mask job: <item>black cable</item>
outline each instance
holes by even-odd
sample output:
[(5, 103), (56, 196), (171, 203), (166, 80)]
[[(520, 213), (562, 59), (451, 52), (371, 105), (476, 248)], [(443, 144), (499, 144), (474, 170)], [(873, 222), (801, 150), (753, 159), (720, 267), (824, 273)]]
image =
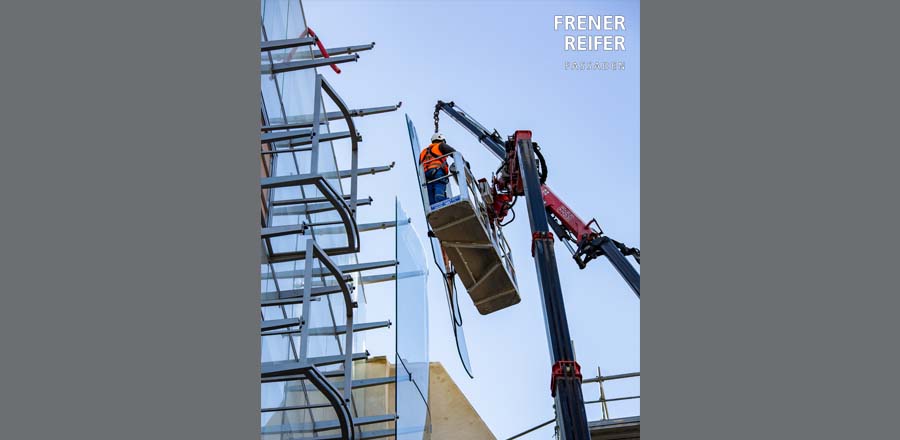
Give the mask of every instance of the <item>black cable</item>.
[(515, 220), (516, 216), (515, 211), (510, 211), (512, 214), (512, 218), (508, 221), (499, 225), (502, 227), (504, 227), (510, 224)]
[(540, 169), (540, 176), (539, 180), (542, 185), (545, 184), (548, 174), (548, 170), (546, 162), (544, 157), (540, 151), (540, 149), (537, 143), (533, 143), (534, 151), (539, 161)]
[(508, 221), (505, 223), (501, 223), (500, 226), (503, 227), (508, 225), (514, 221), (516, 217), (515, 211), (512, 210), (516, 203), (518, 198), (517, 196), (514, 196), (511, 203), (507, 203), (506, 202), (505, 207), (507, 211), (512, 213), (512, 218)]
[(511, 210), (515, 205), (518, 199), (517, 195), (512, 198), (512, 202), (508, 204), (510, 206), (507, 208)]

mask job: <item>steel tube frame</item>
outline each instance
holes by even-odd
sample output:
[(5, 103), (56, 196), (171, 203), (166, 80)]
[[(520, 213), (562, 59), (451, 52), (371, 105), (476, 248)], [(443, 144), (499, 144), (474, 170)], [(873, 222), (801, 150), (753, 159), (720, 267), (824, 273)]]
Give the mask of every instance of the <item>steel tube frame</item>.
[(629, 397), (606, 398), (602, 398), (597, 400), (587, 401), (583, 402), (586, 404), (602, 403), (609, 402), (629, 400), (639, 399), (641, 396), (627, 396)]
[(297, 129), (293, 130), (270, 132), (262, 132), (260, 136), (261, 144), (268, 144), (281, 141), (307, 137), (312, 135), (312, 131), (307, 129)]
[[(350, 212), (354, 220), (357, 211), (358, 175), (360, 174), (358, 168), (358, 144), (360, 137), (356, 129), (349, 109), (347, 105), (330, 84), (321, 74), (316, 74), (314, 108), (311, 138), (312, 145), (311, 174), (318, 174), (319, 141), (326, 136), (319, 136), (319, 129), (322, 122), (324, 107), (322, 96), (323, 91), (328, 95), (344, 117), (349, 131), (339, 133), (341, 138), (347, 137), (351, 138), (351, 166), (349, 176), (351, 180), (350, 195)], [(328, 119), (326, 114), (324, 119)]]
[[(385, 268), (392, 267), (400, 263), (396, 260), (381, 260), (372, 262), (356, 263), (339, 266), (341, 273), (360, 272)], [(289, 271), (285, 271), (275, 272), (275, 277), (280, 278), (294, 278), (303, 276), (305, 272), (303, 271), (291, 270)], [(271, 272), (267, 272), (260, 275), (262, 279), (272, 279), (273, 276)], [(313, 270), (313, 276), (319, 276), (325, 273), (321, 270)]]
[(583, 383), (590, 383), (594, 382), (603, 381), (616, 380), (629, 378), (640, 377), (640, 372), (636, 372), (634, 373), (627, 373), (605, 376), (599, 376), (595, 378), (585, 379), (584, 378)]
[(260, 47), (261, 52), (265, 52), (279, 50), (289, 48), (306, 46), (314, 44), (316, 40), (314, 37), (304, 37), (300, 38), (279, 40), (270, 40), (261, 42)]
[[(287, 210), (303, 208), (305, 214), (322, 209), (337, 209), (341, 222), (333, 222), (331, 229), (337, 231), (342, 223), (347, 231), (347, 243), (345, 247), (322, 249), (312, 236), (302, 247), (292, 247), (292, 251), (271, 255), (271, 245), (264, 249), (264, 261), (275, 279), (273, 262), (304, 260), (306, 270), (298, 271), (305, 284), (299, 289), (283, 292), (277, 284), (274, 295), (278, 301), (302, 301), (302, 317), (290, 319), (261, 321), (262, 335), (299, 333), (300, 345), (291, 358), (297, 360), (286, 365), (263, 365), (262, 382), (286, 380), (288, 376), (307, 378), (323, 391), (338, 413), (339, 420), (312, 424), (314, 430), (340, 428), (340, 439), (361, 438), (353, 426), (395, 420), (396, 415), (351, 418), (353, 361), (367, 357), (368, 353), (353, 353), (354, 332), (389, 326), (389, 321), (354, 324), (354, 310), (357, 306), (349, 277), (330, 259), (331, 255), (359, 252), (359, 230), (355, 222), (357, 206), (371, 203), (371, 199), (357, 200), (359, 175), (376, 173), (388, 170), (394, 166), (359, 169), (358, 144), (362, 140), (354, 125), (352, 117), (396, 110), (401, 105), (350, 110), (322, 75), (315, 74), (314, 113), (289, 122), (279, 90), (278, 98), (282, 106), (282, 126), (270, 125), (263, 105), (263, 126), (261, 143), (270, 145), (272, 150), (262, 149), (261, 154), (273, 162), (284, 153), (290, 153), (300, 173), (295, 152), (310, 151), (311, 163), (309, 175), (269, 177), (261, 179), (261, 190), (313, 184), (321, 191), (321, 204), (304, 203), (294, 207), (281, 207)], [(337, 71), (335, 64), (359, 60), (357, 52), (372, 49), (374, 44), (332, 48), (332, 55), (346, 52), (348, 56), (329, 56), (310, 28), (309, 37), (261, 43), (261, 53), (270, 61), (260, 69), (274, 78), (281, 73), (329, 65)], [(340, 286), (338, 294), (342, 293), (347, 316), (344, 323), (331, 328), (309, 328), (311, 303), (329, 287), (316, 280), (318, 276), (333, 276)], [(329, 172), (319, 163), (324, 154), (321, 150), (321, 143), (350, 137), (352, 144), (351, 169)], [(341, 352), (334, 356), (310, 357), (309, 335), (334, 334)], [(270, 51), (318, 43), (319, 51), (312, 50), (313, 59), (285, 59), (280, 63), (273, 63)], [(307, 224), (282, 227), (270, 227), (263, 230), (262, 237), (267, 243), (269, 238), (309, 233)], [(343, 371), (336, 377), (343, 377), (343, 386), (331, 386), (314, 366), (318, 364), (341, 364)], [(346, 120), (348, 132), (328, 133), (328, 121), (341, 118)], [(324, 407), (321, 403), (268, 408), (263, 411), (287, 411)], [(327, 112), (322, 91), (332, 99), (340, 112)], [(340, 186), (342, 178), (351, 178), (349, 195), (345, 196)], [(382, 222), (369, 226), (376, 229), (395, 226), (397, 222)], [(273, 215), (271, 196), (267, 201), (266, 217)], [(279, 141), (288, 148), (277, 148), (271, 143)], [(333, 310), (333, 320), (339, 311)]]
[[(374, 42), (368, 44), (331, 48), (327, 48), (326, 52), (329, 56), (353, 54), (358, 52), (372, 50), (376, 44)], [(314, 58), (325, 58), (324, 54), (318, 49), (313, 49), (312, 52)]]
[[(273, 206), (273, 207), (270, 213), (271, 216), (294, 216), (298, 215), (300, 216), (330, 211), (338, 208), (329, 203), (319, 203), (317, 204), (302, 204), (292, 205), (286, 204), (279, 206)], [(357, 205), (370, 205), (373, 200), (372, 198), (367, 198), (363, 199), (357, 200)], [(292, 233), (282, 234), (285, 235), (289, 235)], [(320, 232), (317, 228), (316, 233)]]
[[(281, 361), (265, 362), (261, 363), (261, 379), (264, 381), (279, 381), (296, 380), (289, 378), (301, 373), (306, 368), (312, 366), (343, 365), (346, 356), (342, 354), (335, 355), (326, 355), (313, 357), (309, 357), (306, 364), (291, 360)], [(363, 360), (368, 358), (370, 353), (367, 351), (363, 352), (352, 353), (352, 360)], [(344, 377), (345, 371), (341, 369), (336, 377)]]
[(416, 271), (404, 272), (400, 274), (393, 273), (374, 275), (360, 277), (359, 283), (362, 285), (375, 284), (375, 283), (391, 281), (413, 277), (426, 275), (428, 273), (423, 270)]
[[(396, 376), (386, 376), (384, 377), (366, 378), (353, 380), (352, 385), (354, 389), (366, 388), (370, 387), (388, 385), (392, 384), (396, 382)], [(290, 392), (304, 391), (309, 389), (304, 383), (293, 385), (289, 385), (286, 389)], [(340, 382), (332, 384), (336, 387), (344, 385)]]
[[(324, 431), (337, 428), (338, 421), (326, 421), (300, 424), (291, 424), (268, 426), (264, 427), (261, 431), (262, 434), (282, 434), (312, 432)], [(353, 422), (353, 426), (357, 426), (394, 421), (397, 418), (395, 414), (386, 414), (382, 415), (358, 417)]]
[[(352, 389), (350, 385), (352, 378), (352, 369), (353, 355), (352, 346), (354, 329), (353, 320), (353, 309), (356, 305), (352, 298), (351, 292), (344, 275), (339, 268), (318, 245), (314, 240), (309, 239), (306, 243), (303, 305), (301, 330), (306, 328), (306, 319), (309, 315), (311, 304), (310, 300), (312, 291), (313, 263), (313, 258), (317, 258), (324, 267), (338, 282), (344, 295), (344, 299), (346, 315), (346, 328), (344, 342), (344, 357), (343, 361), (345, 375), (344, 400), (350, 403), (352, 396)], [(308, 339), (311, 333), (301, 331), (300, 364), (306, 363), (308, 359)]]
[(300, 405), (280, 407), (261, 408), (260, 412), (264, 413), (269, 412), (278, 412), (289, 411), (304, 410), (313, 409), (328, 408), (332, 406), (331, 403), (316, 403), (318, 404)]
[(326, 81), (322, 75), (317, 75), (320, 87), (332, 100), (344, 117), (349, 132), (353, 134), (350, 138), (351, 140), (351, 165), (350, 212), (355, 220), (357, 207), (356, 200), (358, 189), (357, 183), (358, 169), (358, 143), (360, 139), (356, 129), (348, 107), (341, 97), (339, 96), (330, 84)]
[[(263, 189), (295, 186), (314, 185), (321, 193), (327, 199), (332, 203), (346, 228), (347, 245), (343, 247), (331, 248), (327, 249), (328, 255), (335, 255), (359, 252), (359, 232), (356, 226), (356, 222), (350, 211), (349, 207), (343, 197), (336, 192), (322, 175), (305, 174), (307, 175), (296, 175), (262, 178), (260, 182)], [(305, 259), (306, 251), (301, 252), (281, 253), (267, 256), (267, 260), (272, 263)]]
[[(537, 272), (549, 342), (551, 358), (555, 364), (561, 361), (574, 361), (575, 357), (568, 326), (564, 302), (554, 250), (552, 238), (536, 238), (533, 242), (533, 255)], [(555, 405), (561, 440), (589, 440), (590, 438), (580, 380), (570, 376), (555, 377)], [(518, 137), (517, 142), (519, 165), (523, 179), (529, 219), (533, 235), (541, 234), (546, 237), (550, 230), (537, 171), (534, 151), (529, 135)]]
[[(340, 325), (333, 327), (322, 327), (292, 330), (280, 330), (276, 329), (272, 331), (266, 331), (260, 334), (263, 336), (272, 336), (283, 335), (300, 334), (304, 331), (313, 336), (330, 336), (344, 334), (346, 331), (346, 325)], [(369, 323), (355, 324), (353, 330), (355, 332), (365, 331), (389, 327), (392, 323), (389, 321), (378, 321)], [(280, 328), (285, 328), (290, 326), (285, 325)]]
[[(261, 292), (261, 299), (264, 303), (270, 301), (274, 301), (288, 299), (299, 299), (302, 301), (305, 289), (301, 288), (302, 289), (283, 289), (275, 291)], [(341, 286), (323, 285), (317, 286), (313, 285), (311, 293), (312, 298), (331, 294), (340, 293), (342, 289)]]
[[(313, 127), (312, 116), (308, 115), (294, 117), (284, 124), (268, 125), (261, 127), (261, 131), (265, 132), (269, 131), (287, 129), (306, 128)], [(401, 107), (402, 101), (395, 105), (356, 109), (351, 109), (347, 111), (351, 117), (359, 117), (395, 111)], [(345, 118), (345, 114), (339, 111), (329, 112), (324, 114), (322, 120), (329, 121)]]
[(556, 421), (556, 419), (551, 419), (520, 433), (508, 438), (507, 440), (513, 440), (521, 437), (526, 434), (533, 432)]
[(261, 331), (264, 335), (264, 332), (280, 329), (298, 326), (302, 324), (299, 318), (285, 318), (287, 319), (265, 320), (261, 321), (260, 325)]
[[(316, 136), (318, 139), (319, 143), (324, 142), (340, 140), (349, 138), (353, 138), (355, 134), (348, 131), (341, 132), (313, 133), (316, 135), (303, 138), (299, 137), (295, 138), (290, 141), (290, 146), (293, 147), (308, 145), (312, 145)], [(272, 132), (276, 134), (281, 132)], [(285, 151), (279, 149), (278, 151)]]
[(312, 137), (312, 148), (310, 169), (312, 174), (318, 174), (319, 150), (319, 146), (320, 138), (319, 133), (321, 126), (321, 116), (324, 106), (322, 99), (321, 89), (322, 77), (317, 74), (315, 81), (314, 103), (313, 122), (311, 137)]
[[(297, 186), (298, 184), (293, 182), (300, 180), (308, 179), (312, 177), (320, 177), (324, 179), (342, 179), (351, 178), (354, 174), (353, 170), (348, 170), (329, 171), (317, 174), (286, 175), (266, 178), (261, 181), (264, 189), (278, 187)], [(392, 162), (392, 164), (358, 169), (354, 172), (357, 176), (366, 175), (372, 175), (389, 171), (396, 165)], [(349, 205), (350, 202), (349, 195), (342, 196)]]
[[(308, 325), (307, 319), (310, 317), (312, 288), (312, 270), (314, 266), (314, 256), (315, 241), (311, 239), (307, 239), (305, 249), (305, 271), (304, 278), (303, 297), (300, 328), (303, 329)], [(303, 332), (301, 335), (299, 356), (298, 361), (302, 364), (306, 364), (308, 356), (308, 340), (309, 336), (308, 332)]]
[[(337, 420), (333, 423), (337, 425), (333, 428), (339, 428), (341, 432), (341, 438), (352, 440), (356, 438), (354, 430), (354, 421), (352, 417), (347, 403), (340, 398), (340, 394), (331, 385), (323, 374), (314, 366), (309, 365), (298, 368), (298, 376), (294, 379), (305, 379), (310, 381), (313, 385), (328, 401), (334, 409)], [(262, 383), (271, 382), (265, 379), (264, 373)], [(263, 428), (261, 432), (265, 432), (266, 428)]]
[(268, 64), (264, 64), (261, 69), (261, 74), (276, 74), (325, 66), (349, 62), (354, 62), (358, 60), (359, 56), (358, 54), (347, 55), (325, 58), (320, 58), (308, 60), (275, 63), (270, 66)]
[[(298, 198), (290, 199), (272, 200), (272, 206), (291, 205), (304, 204), (317, 203), (328, 202), (329, 200), (324, 197), (311, 197), (307, 198)], [(343, 198), (345, 201), (349, 201), (349, 195), (344, 195)]]

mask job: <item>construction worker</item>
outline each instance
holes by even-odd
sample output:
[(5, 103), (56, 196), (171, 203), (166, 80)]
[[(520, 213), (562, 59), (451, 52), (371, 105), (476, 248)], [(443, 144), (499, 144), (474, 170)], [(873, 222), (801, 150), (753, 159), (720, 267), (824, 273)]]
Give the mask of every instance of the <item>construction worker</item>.
[(429, 204), (433, 205), (447, 198), (446, 191), (447, 181), (448, 183), (449, 168), (447, 162), (448, 155), (456, 151), (447, 144), (443, 135), (439, 133), (435, 133), (431, 138), (431, 144), (420, 152), (419, 158), (419, 162), (423, 167), (425, 177), (427, 185)]
[[(447, 198), (446, 187), (448, 182), (449, 168), (447, 163), (448, 155), (454, 153), (454, 149), (447, 144), (443, 135), (439, 133), (434, 133), (431, 138), (431, 144), (420, 152), (419, 162), (423, 167), (428, 195), (429, 205), (433, 205)], [(452, 267), (452, 263), (442, 247), (441, 251), (445, 268), (446, 280), (450, 294), (455, 293), (453, 279), (455, 272)], [(429, 237), (436, 238), (433, 232), (429, 230)]]

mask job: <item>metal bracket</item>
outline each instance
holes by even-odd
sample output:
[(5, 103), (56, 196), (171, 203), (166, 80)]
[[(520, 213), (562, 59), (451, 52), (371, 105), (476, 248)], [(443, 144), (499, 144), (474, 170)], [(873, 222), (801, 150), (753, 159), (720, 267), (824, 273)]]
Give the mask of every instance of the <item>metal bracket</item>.
[(551, 376), (551, 396), (555, 397), (556, 393), (556, 385), (557, 379), (564, 378), (574, 378), (580, 383), (583, 378), (579, 364), (573, 360), (561, 360), (553, 364)]
[(532, 257), (534, 257), (535, 243), (536, 240), (547, 240), (553, 243), (554, 239), (554, 236), (552, 232), (546, 231), (537, 231), (532, 233), (532, 240), (531, 251)]

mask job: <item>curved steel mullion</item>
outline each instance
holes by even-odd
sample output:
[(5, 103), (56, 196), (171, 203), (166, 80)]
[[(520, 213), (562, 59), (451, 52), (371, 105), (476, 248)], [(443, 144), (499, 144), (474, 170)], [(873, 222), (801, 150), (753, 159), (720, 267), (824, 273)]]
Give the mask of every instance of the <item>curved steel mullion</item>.
[(321, 89), (325, 91), (335, 104), (343, 115), (351, 135), (351, 181), (350, 198), (351, 202), (350, 209), (354, 219), (356, 213), (357, 179), (358, 175), (357, 171), (358, 167), (358, 134), (349, 109), (346, 104), (322, 75), (318, 75)]
[(341, 438), (354, 440), (356, 437), (353, 427), (353, 420), (346, 402), (321, 373), (314, 366), (310, 366), (304, 373), (307, 378), (326, 398), (333, 406), (338, 420), (341, 432)]
[[(325, 198), (329, 202), (334, 206), (345, 228), (347, 242), (346, 246), (326, 249), (328, 254), (335, 255), (359, 252), (359, 230), (350, 208), (342, 196), (338, 195), (325, 178), (319, 175), (307, 175), (305, 176), (290, 176), (289, 182), (267, 184), (273, 187), (315, 185)], [(286, 254), (269, 254), (268, 260), (273, 263), (297, 260), (305, 258), (305, 250)]]
[[(347, 246), (342, 250), (338, 249), (342, 253), (354, 253), (359, 251), (359, 233), (355, 218), (353, 207), (348, 206), (342, 195), (339, 195), (323, 177), (319, 177), (319, 180), (316, 185), (327, 199), (335, 206), (339, 216), (346, 227), (347, 237)], [(351, 194), (351, 202), (354, 207), (356, 204), (356, 195), (353, 191)], [(356, 166), (353, 166), (353, 178), (355, 179)]]
[(322, 265), (326, 268), (337, 281), (344, 296), (345, 309), (346, 313), (346, 327), (344, 347), (344, 402), (350, 403), (352, 396), (352, 373), (353, 351), (352, 347), (353, 337), (353, 314), (354, 302), (350, 291), (350, 287), (342, 271), (316, 243), (312, 240), (312, 251), (319, 260)]
[(346, 277), (340, 269), (338, 265), (335, 264), (324, 250), (314, 241), (312, 241), (313, 252), (316, 258), (318, 258), (320, 262), (337, 281), (345, 300), (345, 305), (347, 316), (352, 316), (353, 302), (350, 287), (346, 279)]

